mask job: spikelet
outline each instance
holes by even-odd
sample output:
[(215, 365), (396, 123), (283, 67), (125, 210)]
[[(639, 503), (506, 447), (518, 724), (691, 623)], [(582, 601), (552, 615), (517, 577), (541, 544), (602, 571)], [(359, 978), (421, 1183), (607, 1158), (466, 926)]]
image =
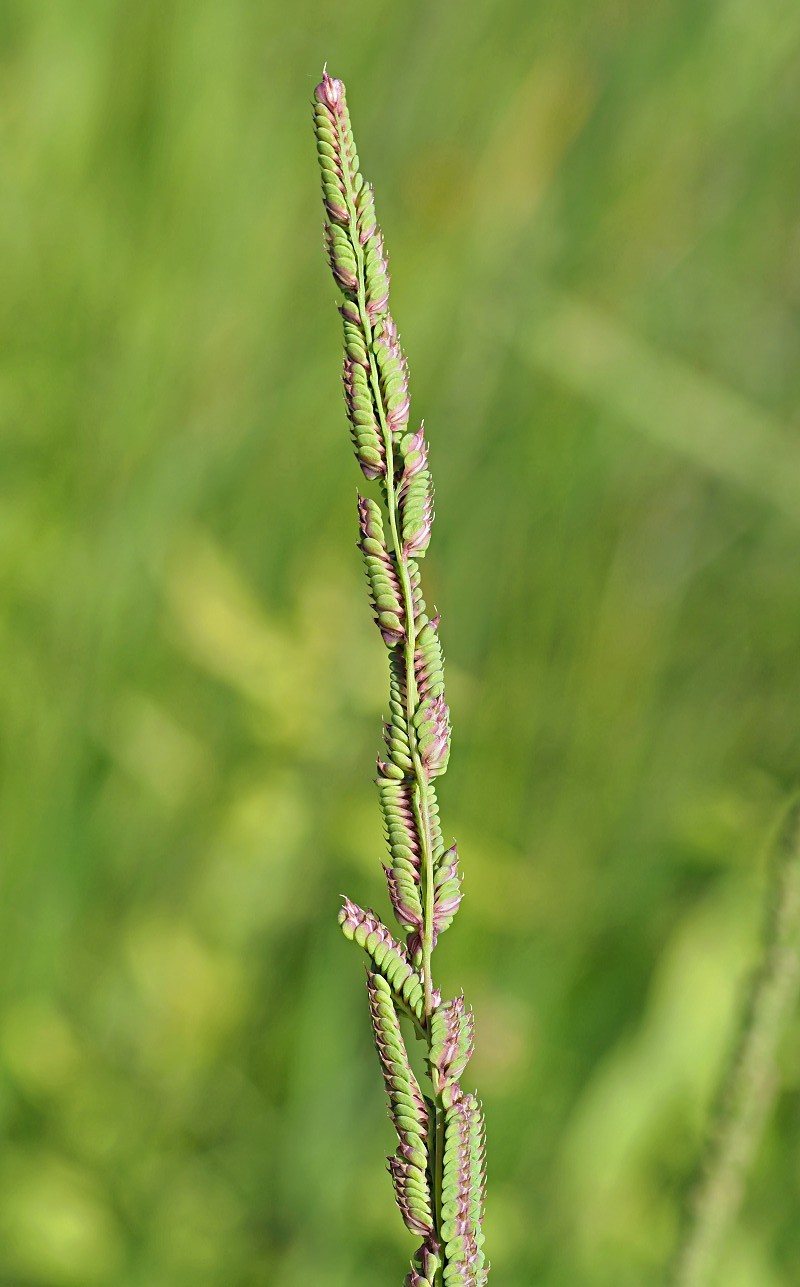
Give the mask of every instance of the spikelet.
[[(325, 73), (314, 95), (314, 120), (326, 215), (325, 240), (334, 279), (353, 304), (346, 318), (345, 348), (356, 362), (368, 369), (367, 350), (371, 347), (379, 372), (380, 390), (386, 422), (393, 436), (403, 434), (409, 416), (408, 369), (389, 310), (389, 272), (384, 240), (376, 219), (373, 190), (360, 173), (343, 83)], [(361, 271), (367, 329), (355, 303), (359, 282), (359, 258), (363, 267)], [(361, 333), (358, 337), (348, 333), (348, 325)]]
[(406, 557), (422, 558), (429, 547), (433, 518), (433, 494), (430, 474), (427, 469), (411, 479), (401, 507), (402, 521), (402, 539)]
[(420, 840), (412, 804), (413, 785), (405, 780), (399, 782), (380, 778), (378, 782), (385, 834), (390, 858), (390, 866), (385, 868), (391, 901), (398, 921), (407, 931), (420, 931), (422, 925)]
[(371, 958), (374, 967), (392, 991), (397, 1003), (419, 1020), (423, 1017), (423, 991), (422, 980), (410, 962), (406, 948), (397, 943), (389, 931), (370, 909), (365, 911), (349, 899), (345, 898), (338, 919), (345, 937), (363, 947)]
[[(371, 321), (375, 321), (387, 312), (389, 293), (389, 278), (388, 265), (382, 233), (375, 224), (374, 231), (362, 242), (364, 249), (365, 279), (365, 293), (367, 313)], [(360, 196), (366, 193), (364, 207), (369, 202), (368, 219), (374, 220), (374, 204), (371, 190), (365, 185)]]
[(343, 381), (346, 408), (356, 457), (366, 479), (383, 478), (386, 472), (385, 447), (376, 416), (367, 372), (362, 365), (346, 355), (344, 360)]
[(418, 748), (424, 769), (429, 778), (442, 775), (446, 771), (450, 749), (450, 726), (449, 711), (443, 693), (432, 699), (427, 699), (420, 704), (415, 714), (414, 719)]
[(450, 730), (449, 711), (444, 698), (443, 657), (438, 633), (439, 617), (435, 616), (421, 628), (417, 637), (414, 658), (415, 677), (419, 701), (414, 716), (419, 751), (429, 777), (441, 775), (446, 771), (450, 747)]
[(390, 686), (389, 717), (384, 723), (384, 738), (390, 758), (404, 773), (413, 774), (413, 763), (410, 733), (407, 716), (405, 662), (398, 649), (389, 655)]
[(433, 924), (434, 942), (438, 940), (439, 935), (451, 925), (462, 899), (461, 880), (458, 868), (458, 857), (455, 843), (439, 859), (435, 866), (434, 877), (434, 920)]
[(371, 601), (375, 612), (375, 619), (387, 647), (393, 647), (405, 637), (403, 602), (395, 567), (386, 546), (380, 508), (373, 500), (359, 496), (358, 509), (360, 536), (359, 548), (363, 554)]
[(345, 354), (350, 361), (357, 364), (367, 373), (370, 369), (370, 363), (366, 340), (357, 307), (351, 302), (341, 305), (340, 312), (343, 323), (343, 334)]
[(440, 696), (444, 691), (443, 656), (438, 631), (440, 619), (438, 615), (423, 626), (417, 634), (414, 661), (415, 675), (419, 700), (431, 699)]
[(444, 845), (440, 820), (438, 799), (433, 782), (428, 782), (426, 792), (428, 815), (434, 865), (438, 863), (444, 851)]
[(408, 723), (408, 697), (405, 661), (398, 649), (389, 654), (389, 718), (385, 725), (387, 746), (391, 751), (394, 744), (399, 752), (399, 759), (392, 755), (396, 764), (408, 773), (412, 770), (410, 735)]
[(391, 1116), (397, 1130), (401, 1155), (424, 1170), (427, 1164), (427, 1141), (429, 1126), (428, 1110), (417, 1081), (409, 1062), (390, 985), (382, 975), (370, 971), (367, 976), (368, 997), (375, 1039), (390, 1105)]
[(426, 606), (421, 587), (421, 576), (419, 566), (415, 560), (409, 558), (405, 560), (410, 584), (415, 627), (420, 630), (427, 624)]
[(398, 1155), (392, 1155), (387, 1159), (388, 1167), (394, 1186), (396, 1201), (408, 1230), (415, 1234), (424, 1236), (433, 1232), (433, 1219), (427, 1175), (416, 1166)]
[(337, 223), (325, 224), (324, 235), (330, 265), (335, 279), (344, 293), (353, 294), (357, 291), (357, 261), (348, 235)]
[(485, 1133), (481, 1108), (473, 1095), (465, 1095), (455, 1101), (446, 1112), (442, 1198), (442, 1219), (440, 1227), (446, 1261), (442, 1277), (445, 1287), (484, 1287), (488, 1273), (482, 1248), (484, 1240), (481, 1226), (483, 1215), (485, 1180)]
[[(434, 948), (440, 935), (451, 925), (462, 899), (461, 878), (458, 869), (457, 849), (455, 844), (434, 859), (434, 897), (432, 935), (432, 941)], [(408, 939), (408, 948), (413, 960), (417, 963), (421, 949), (421, 927), (417, 929), (409, 924), (406, 928), (413, 929)], [(406, 927), (406, 921), (400, 921)]]
[(408, 434), (400, 441), (399, 452), (403, 463), (398, 488), (403, 545), (407, 557), (422, 557), (429, 546), (434, 513), (432, 480), (428, 464), (428, 450), (422, 427), (414, 434)]
[(398, 453), (400, 473), (398, 488), (398, 497), (402, 499), (412, 479), (428, 467), (428, 448), (424, 436), (424, 421), (415, 433), (408, 433), (400, 440)]
[(399, 1143), (396, 1155), (388, 1160), (400, 1212), (411, 1232), (425, 1235), (433, 1230), (433, 1222), (430, 1193), (427, 1176), (428, 1156), (429, 1113), (418, 1084), (411, 1069), (389, 985), (380, 974), (369, 973), (367, 980), (370, 1011), (375, 1039), (390, 1105), (390, 1115), (396, 1129)]
[[(413, 799), (415, 788), (412, 781), (404, 777), (399, 780), (381, 774), (377, 780), (385, 835), (391, 863), (385, 868), (391, 901), (398, 921), (410, 934), (408, 945), (413, 960), (417, 961), (421, 946), (422, 909), (421, 896), (421, 843)], [(442, 838), (438, 802), (433, 783), (429, 783), (427, 793), (427, 811), (434, 866), (434, 939), (450, 925), (461, 899), (455, 846), (445, 852)]]
[(380, 387), (388, 425), (395, 441), (399, 444), (405, 432), (408, 421), (410, 406), (408, 371), (405, 356), (401, 347), (395, 324), (388, 312), (376, 327), (373, 349), (378, 368)]
[(414, 1257), (412, 1264), (411, 1272), (406, 1277), (404, 1287), (433, 1287), (437, 1274), (442, 1265), (441, 1250), (435, 1239), (429, 1238), (418, 1250)]
[(314, 105), (314, 119), (318, 157), (321, 168), (323, 199), (327, 216), (332, 223), (345, 227), (350, 221), (351, 193), (356, 190), (356, 182), (360, 177), (358, 173), (358, 160), (347, 108), (343, 83), (326, 75), (315, 90)]
[(458, 1082), (473, 1052), (474, 1042), (474, 1014), (466, 1006), (462, 996), (442, 1004), (431, 1017), (429, 1058), (432, 1067), (436, 1072), (442, 1101), (447, 1109), (462, 1095)]
[(375, 209), (373, 184), (362, 182), (357, 201), (357, 228), (359, 241), (362, 246), (366, 246), (374, 236), (381, 234), (378, 227)]

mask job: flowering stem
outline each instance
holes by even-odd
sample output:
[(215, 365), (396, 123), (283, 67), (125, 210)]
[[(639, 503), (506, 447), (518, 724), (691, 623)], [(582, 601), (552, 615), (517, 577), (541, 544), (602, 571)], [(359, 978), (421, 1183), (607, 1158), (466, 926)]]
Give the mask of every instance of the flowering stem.
[(800, 804), (795, 800), (784, 819), (771, 885), (761, 961), (752, 979), (740, 1030), (721, 1084), (705, 1154), (688, 1201), (682, 1236), (667, 1279), (671, 1287), (704, 1287), (709, 1282), (724, 1237), (741, 1203), (746, 1175), (758, 1146), (777, 1087), (776, 1059), (780, 1042), (800, 988)]
[[(483, 1118), (477, 1099), (463, 1092), (458, 1080), (472, 1052), (474, 1020), (460, 999), (444, 1002), (433, 981), (432, 956), (438, 937), (451, 923), (462, 899), (456, 848), (444, 848), (434, 782), (447, 768), (450, 738), (437, 619), (427, 617), (418, 565), (429, 545), (433, 518), (432, 486), (423, 429), (409, 433), (408, 370), (388, 304), (389, 278), (383, 240), (375, 218), (372, 190), (361, 177), (343, 85), (325, 73), (314, 94), (314, 118), (326, 216), (325, 239), (333, 275), (343, 294), (345, 400), (356, 456), (366, 478), (379, 484), (383, 506), (365, 496), (359, 497), (360, 540), (376, 622), (388, 652), (390, 684), (389, 717), (384, 726), (387, 758), (378, 760), (378, 783), (390, 860), (385, 870), (392, 908), (408, 939), (403, 947), (372, 913), (346, 899), (339, 918), (344, 933), (367, 950), (370, 1013), (399, 1143), (388, 1165), (406, 1227), (423, 1238), (405, 1283), (410, 1287), (483, 1287), (487, 1279), (481, 1227), (485, 1183)], [(400, 1015), (410, 1015), (425, 1041), (433, 1097), (423, 1095), (410, 1067), (399, 1022)]]

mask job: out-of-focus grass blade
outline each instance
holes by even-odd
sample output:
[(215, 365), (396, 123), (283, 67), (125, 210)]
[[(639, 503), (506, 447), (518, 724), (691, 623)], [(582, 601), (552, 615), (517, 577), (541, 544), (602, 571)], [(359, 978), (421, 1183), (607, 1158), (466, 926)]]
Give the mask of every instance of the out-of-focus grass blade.
[(800, 441), (793, 439), (787, 427), (742, 395), (711, 376), (653, 346), (596, 306), (566, 294), (556, 293), (541, 301), (535, 317), (515, 333), (513, 340), (530, 364), (568, 386), (575, 394), (595, 404), (603, 413), (691, 460), (694, 464), (762, 499), (794, 521), (800, 520)]

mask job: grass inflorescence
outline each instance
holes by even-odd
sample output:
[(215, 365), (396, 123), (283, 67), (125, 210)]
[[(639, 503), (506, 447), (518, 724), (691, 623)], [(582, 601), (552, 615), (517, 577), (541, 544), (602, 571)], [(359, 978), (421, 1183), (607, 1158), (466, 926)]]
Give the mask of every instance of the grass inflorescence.
[[(344, 934), (367, 951), (369, 1010), (398, 1144), (388, 1163), (397, 1202), (407, 1229), (422, 1239), (406, 1281), (408, 1287), (480, 1287), (488, 1280), (481, 1230), (485, 1183), (485, 1131), (481, 1106), (459, 1083), (473, 1049), (474, 1019), (462, 998), (444, 1000), (434, 982), (432, 959), (438, 937), (451, 923), (462, 899), (457, 847), (445, 845), (434, 782), (448, 767), (451, 723), (445, 697), (439, 617), (428, 615), (419, 569), (430, 542), (433, 519), (433, 493), (424, 428), (409, 429), (410, 402), (407, 363), (389, 307), (388, 263), (370, 186), (361, 175), (343, 83), (325, 73), (314, 94), (314, 121), (325, 211), (325, 243), (334, 278), (342, 293), (345, 404), (357, 461), (378, 497), (358, 497), (359, 539), (375, 621), (388, 654), (389, 700), (377, 780), (388, 853), (385, 869), (390, 904), (407, 941), (399, 942), (377, 916), (346, 898), (339, 919)], [(425, 1043), (427, 1077), (422, 1088), (409, 1061), (401, 1020)]]

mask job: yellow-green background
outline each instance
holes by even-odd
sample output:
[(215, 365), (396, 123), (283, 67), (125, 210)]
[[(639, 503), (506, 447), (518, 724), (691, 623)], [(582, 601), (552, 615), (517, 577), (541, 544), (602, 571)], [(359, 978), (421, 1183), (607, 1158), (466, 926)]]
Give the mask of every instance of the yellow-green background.
[[(394, 275), (394, 309), (411, 362), (415, 416), (426, 416), (437, 490), (436, 536), (425, 568), (429, 596), (442, 611), (455, 749), (440, 801), (467, 871), (464, 910), (438, 951), (440, 983), (475, 1003), (480, 1039), (470, 1074), (485, 1100), (490, 1140), (489, 1246), (497, 1287), (625, 1287), (657, 1283), (759, 925), (766, 836), (800, 769), (798, 646), (800, 631), (800, 222), (800, 8), (795, 0), (504, 0), (491, 4), (218, 0), (4, 0), (0, 6), (0, 290), (2, 866), (0, 1281), (6, 1287), (368, 1287), (401, 1282), (413, 1244), (393, 1210), (383, 1158), (391, 1143), (364, 1005), (361, 960), (335, 927), (340, 892), (386, 910), (373, 767), (387, 682), (353, 541), (356, 481), (340, 397), (339, 326), (324, 256), (309, 99), (324, 60), (347, 81), (365, 171), (375, 182)], [(727, 1287), (791, 1287), (800, 1261), (800, 1031), (785, 1047), (782, 1091), (719, 1282)]]

